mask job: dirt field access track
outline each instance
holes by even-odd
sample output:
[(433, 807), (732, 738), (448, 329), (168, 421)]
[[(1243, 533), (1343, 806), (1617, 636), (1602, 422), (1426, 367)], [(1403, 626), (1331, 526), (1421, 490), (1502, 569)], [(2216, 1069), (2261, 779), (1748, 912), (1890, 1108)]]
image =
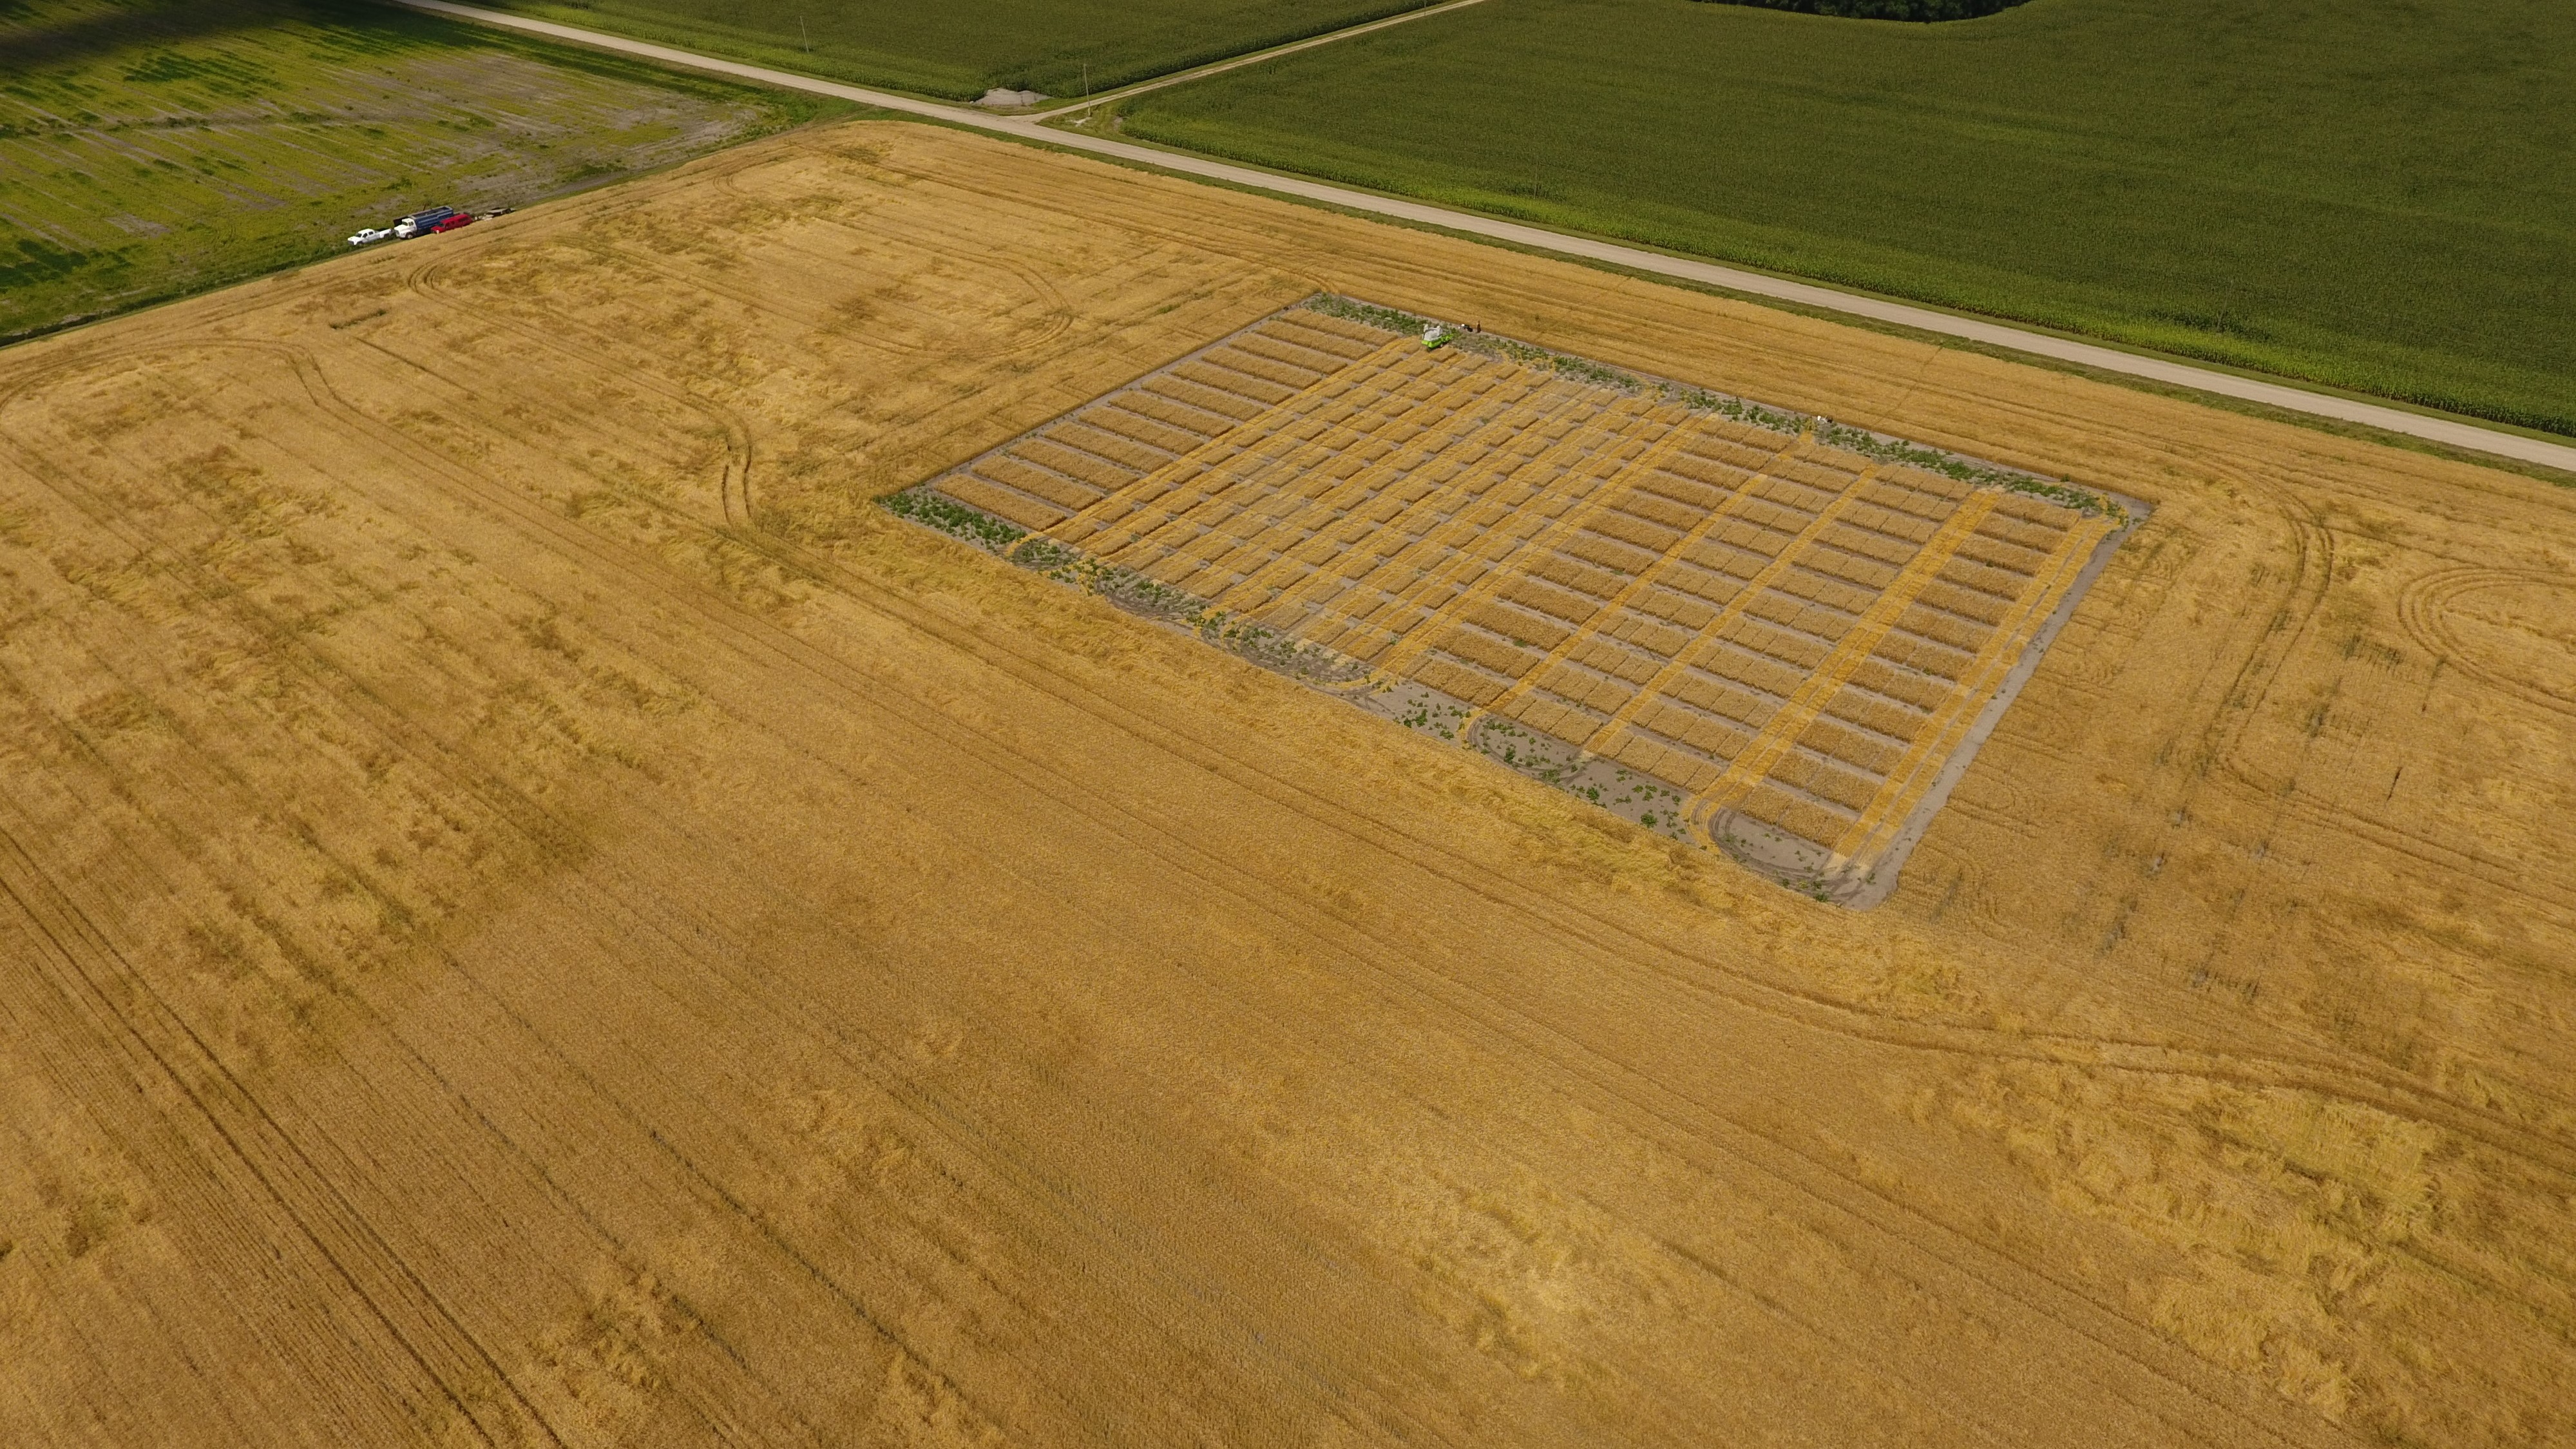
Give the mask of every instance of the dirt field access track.
[[(930, 127), (875, 122), (770, 141), (649, 181), (0, 353), (0, 1443), (2532, 1444), (2573, 1438), (2576, 864), (2576, 651), (2569, 500), (2525, 480)], [(2112, 555), (1875, 912), (1842, 911), (895, 517), (877, 505), (1321, 291), (1373, 300), (2145, 499), (2155, 511)], [(1325, 620), (1351, 552), (1269, 550), (1280, 600)], [(1532, 731), (1554, 673), (1481, 659)], [(1183, 578), (1228, 556), (1169, 534), (1136, 560)], [(1475, 362), (1435, 354), (1435, 396)]]

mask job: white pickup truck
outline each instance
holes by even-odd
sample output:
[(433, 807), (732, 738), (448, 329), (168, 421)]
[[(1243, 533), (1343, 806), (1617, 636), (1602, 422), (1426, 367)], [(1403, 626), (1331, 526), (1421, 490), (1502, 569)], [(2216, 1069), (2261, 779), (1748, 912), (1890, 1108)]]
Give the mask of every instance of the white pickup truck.
[(392, 229), (364, 228), (347, 239), (351, 247), (360, 247), (393, 238), (396, 234)]

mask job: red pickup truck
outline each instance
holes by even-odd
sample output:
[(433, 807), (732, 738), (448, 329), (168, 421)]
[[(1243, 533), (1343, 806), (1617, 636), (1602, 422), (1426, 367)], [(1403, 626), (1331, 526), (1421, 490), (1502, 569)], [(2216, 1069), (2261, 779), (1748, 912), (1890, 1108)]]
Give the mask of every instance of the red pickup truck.
[(460, 212), (437, 221), (427, 229), (430, 234), (445, 233), (472, 224), (476, 219), (472, 214)]

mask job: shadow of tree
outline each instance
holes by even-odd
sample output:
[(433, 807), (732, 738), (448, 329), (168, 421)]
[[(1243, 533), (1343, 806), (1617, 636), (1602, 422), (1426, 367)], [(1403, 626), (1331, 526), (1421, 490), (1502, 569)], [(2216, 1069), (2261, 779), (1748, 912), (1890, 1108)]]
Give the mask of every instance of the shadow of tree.
[(266, 26), (293, 19), (347, 18), (350, 7), (309, 5), (288, 0), (124, 0), (104, 10), (47, 19), (49, 7), (32, 0), (0, 0), (0, 78), (41, 68), (57, 68), (133, 50)]

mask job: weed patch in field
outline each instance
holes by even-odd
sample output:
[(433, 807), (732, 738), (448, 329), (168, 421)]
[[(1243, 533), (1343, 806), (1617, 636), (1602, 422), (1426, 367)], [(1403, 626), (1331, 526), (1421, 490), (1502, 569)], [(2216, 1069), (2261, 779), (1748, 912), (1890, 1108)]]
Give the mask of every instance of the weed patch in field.
[(632, 174), (849, 107), (823, 98), (761, 91), (449, 22), (387, 5), (270, 0), (124, 5), (102, 0), (32, 0), (0, 10), (0, 286), (0, 342), (337, 253), (354, 231), (436, 203), (471, 209), (523, 204), (588, 183)]
[(1106, 563), (1067, 546), (925, 488), (914, 487), (879, 500), (889, 512), (1101, 598), (1127, 613), (1184, 627), (1206, 641), (1262, 667), (1316, 684), (1343, 685), (1366, 676), (1365, 666), (1213, 606), (1206, 601), (1129, 569)]
[(882, 504), (891, 513), (982, 548), (1000, 553), (1027, 536), (1026, 530), (973, 508), (926, 490), (908, 490), (885, 497)]

